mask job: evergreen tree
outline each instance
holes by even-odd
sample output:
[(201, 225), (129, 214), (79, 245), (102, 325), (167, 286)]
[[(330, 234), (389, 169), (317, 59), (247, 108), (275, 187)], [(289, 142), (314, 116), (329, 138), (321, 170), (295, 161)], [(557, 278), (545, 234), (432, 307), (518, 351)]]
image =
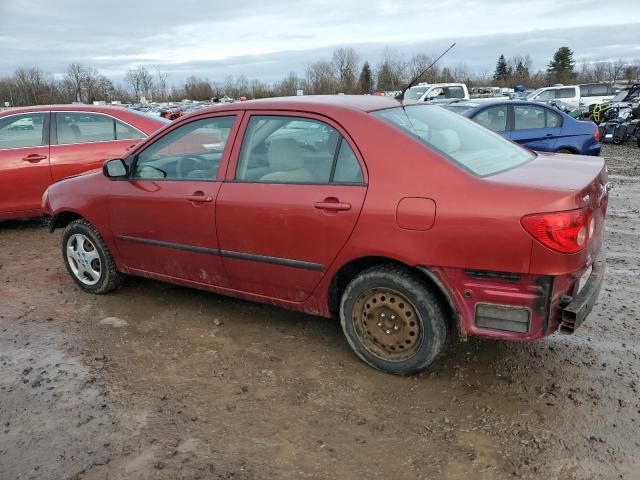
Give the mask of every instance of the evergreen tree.
[(365, 61), (360, 74), (359, 80), (359, 84), (361, 93), (365, 94), (372, 93), (373, 87), (373, 82), (371, 69), (369, 63)]
[(575, 62), (573, 58), (573, 51), (568, 47), (560, 47), (555, 53), (551, 62), (549, 63), (547, 71), (552, 82), (563, 83), (570, 81), (575, 78)]
[(494, 76), (494, 80), (502, 84), (506, 83), (511, 75), (511, 70), (508, 65), (504, 56), (504, 54), (501, 54), (496, 65)]

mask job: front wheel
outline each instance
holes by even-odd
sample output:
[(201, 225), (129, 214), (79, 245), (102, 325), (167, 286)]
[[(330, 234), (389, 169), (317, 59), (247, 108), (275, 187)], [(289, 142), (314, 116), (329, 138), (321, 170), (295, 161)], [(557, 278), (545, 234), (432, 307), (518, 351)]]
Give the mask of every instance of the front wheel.
[(446, 343), (447, 335), (446, 317), (439, 301), (416, 273), (404, 267), (395, 265), (384, 265), (367, 269), (355, 278), (346, 288), (341, 300), (340, 315), (343, 331), (351, 347), (361, 360), (373, 367), (384, 372), (400, 375), (409, 375), (417, 373), (428, 367), (442, 352)]
[(63, 260), (69, 273), (78, 286), (83, 290), (90, 293), (99, 294), (107, 293), (118, 287), (123, 277), (116, 269), (115, 263), (111, 254), (99, 233), (91, 224), (84, 220), (75, 220), (66, 227), (63, 234), (62, 249)]

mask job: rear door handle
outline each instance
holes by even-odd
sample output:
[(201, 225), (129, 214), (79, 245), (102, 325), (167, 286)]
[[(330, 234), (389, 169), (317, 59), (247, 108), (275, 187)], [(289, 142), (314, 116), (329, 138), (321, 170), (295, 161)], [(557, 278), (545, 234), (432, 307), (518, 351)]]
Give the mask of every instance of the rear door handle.
[(205, 195), (201, 192), (197, 192), (192, 195), (189, 195), (186, 197), (189, 202), (205, 203), (209, 203), (213, 201), (213, 197), (208, 195)]
[(22, 160), (25, 161), (32, 163), (37, 163), (48, 158), (47, 157), (46, 155), (35, 154), (31, 154), (24, 157), (23, 156)]
[(351, 204), (343, 202), (336, 202), (324, 201), (322, 202), (315, 202), (314, 207), (318, 209), (329, 210), (339, 210), (346, 211), (351, 209)]

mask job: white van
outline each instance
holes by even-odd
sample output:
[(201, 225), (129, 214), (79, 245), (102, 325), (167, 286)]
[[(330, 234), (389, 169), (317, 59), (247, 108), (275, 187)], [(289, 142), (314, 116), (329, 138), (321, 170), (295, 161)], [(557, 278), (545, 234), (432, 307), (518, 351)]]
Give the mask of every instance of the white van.
[(568, 86), (563, 85), (541, 88), (533, 92), (527, 96), (527, 100), (548, 102), (555, 100), (559, 100), (576, 108), (580, 108), (584, 112), (588, 112), (590, 105), (604, 102), (612, 99), (618, 90), (608, 84), (593, 83)]
[(405, 92), (404, 99), (409, 100), (442, 102), (446, 102), (463, 99), (470, 99), (469, 93), (466, 84), (460, 83), (440, 83), (434, 84), (424, 83), (420, 83), (410, 88)]

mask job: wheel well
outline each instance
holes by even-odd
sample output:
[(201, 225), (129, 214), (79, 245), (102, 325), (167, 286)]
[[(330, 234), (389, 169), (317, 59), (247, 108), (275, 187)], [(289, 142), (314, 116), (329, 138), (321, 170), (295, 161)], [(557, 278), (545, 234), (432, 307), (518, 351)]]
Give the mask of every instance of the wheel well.
[(577, 152), (575, 148), (571, 147), (561, 147), (556, 150), (556, 153), (563, 151), (567, 151), (573, 154), (576, 154)]
[(65, 211), (56, 215), (52, 220), (50, 224), (50, 230), (52, 231), (56, 228), (63, 228), (73, 221), (83, 218), (82, 216), (74, 212)]
[(370, 256), (356, 259), (342, 266), (334, 276), (329, 286), (328, 298), (329, 304), (329, 311), (334, 317), (338, 317), (342, 294), (347, 286), (358, 274), (367, 269), (378, 265), (393, 264), (402, 266), (416, 273), (424, 284), (428, 288), (436, 295), (442, 306), (445, 310), (445, 314), (452, 332), (457, 330), (457, 326), (455, 323), (455, 310), (447, 293), (443, 291), (443, 286), (436, 283), (430, 275), (420, 268), (415, 268), (393, 259), (385, 257)]

